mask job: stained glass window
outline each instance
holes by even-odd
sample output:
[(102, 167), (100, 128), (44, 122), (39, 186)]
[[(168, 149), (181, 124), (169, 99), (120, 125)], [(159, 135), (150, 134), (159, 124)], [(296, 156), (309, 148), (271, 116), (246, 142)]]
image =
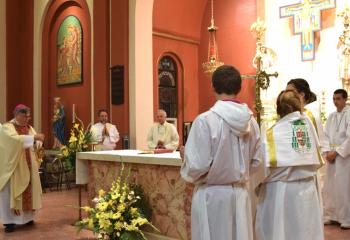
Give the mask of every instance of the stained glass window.
[(177, 99), (177, 68), (176, 63), (172, 57), (168, 56), (163, 56), (159, 62), (158, 69), (158, 82), (159, 104), (159, 108), (165, 110), (168, 118), (177, 118), (177, 110), (178, 106)]

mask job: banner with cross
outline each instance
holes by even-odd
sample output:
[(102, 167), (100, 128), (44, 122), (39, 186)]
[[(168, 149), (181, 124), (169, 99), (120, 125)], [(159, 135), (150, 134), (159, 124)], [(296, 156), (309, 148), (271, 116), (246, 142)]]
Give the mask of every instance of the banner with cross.
[(321, 30), (321, 11), (326, 9), (335, 8), (336, 6), (336, 0), (301, 0), (301, 2), (294, 4), (280, 7), (280, 18), (289, 17), (293, 17), (293, 22), (294, 34), (301, 34), (301, 53), (302, 61), (307, 61), (314, 60), (315, 56), (314, 36), (314, 32)]

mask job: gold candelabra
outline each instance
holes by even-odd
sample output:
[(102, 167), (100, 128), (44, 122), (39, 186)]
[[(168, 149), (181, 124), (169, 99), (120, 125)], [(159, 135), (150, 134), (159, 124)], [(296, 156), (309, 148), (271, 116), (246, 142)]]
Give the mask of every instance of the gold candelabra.
[[(350, 66), (350, 10), (348, 6), (346, 6), (344, 10), (337, 15), (338, 17), (342, 19), (343, 25), (343, 31), (339, 38), (338, 44), (337, 48), (340, 53), (340, 58), (339, 75), (342, 82), (343, 87), (348, 93), (350, 89), (350, 74), (349, 70)], [(350, 103), (350, 97), (349, 97), (347, 102)]]
[(260, 91), (261, 89), (266, 90), (270, 85), (270, 77), (278, 77), (278, 73), (276, 72), (272, 74), (268, 74), (265, 70), (274, 65), (276, 59), (276, 55), (272, 49), (268, 48), (263, 44), (263, 40), (266, 29), (265, 23), (258, 18), (257, 21), (252, 24), (250, 29), (253, 35), (256, 39), (256, 52), (255, 56), (253, 60), (253, 65), (256, 69), (256, 75), (242, 75), (243, 78), (251, 78), (255, 79), (255, 108), (257, 115), (257, 122), (261, 125), (261, 115), (263, 112), (263, 108), (262, 104)]
[(216, 32), (218, 29), (215, 25), (214, 23), (213, 0), (211, 0), (211, 23), (209, 27), (208, 28), (209, 35), (208, 52), (208, 57), (207, 61), (202, 64), (204, 72), (205, 73), (210, 76), (211, 76), (216, 69), (224, 64), (224, 63), (219, 61), (218, 52), (218, 48), (216, 40)]

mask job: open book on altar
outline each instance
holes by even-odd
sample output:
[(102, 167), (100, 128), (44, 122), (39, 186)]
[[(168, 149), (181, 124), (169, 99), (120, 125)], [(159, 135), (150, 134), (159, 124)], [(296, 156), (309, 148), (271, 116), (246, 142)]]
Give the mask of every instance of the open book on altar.
[(154, 149), (152, 150), (142, 150), (137, 154), (158, 154), (167, 153), (171, 153), (175, 151), (171, 149)]

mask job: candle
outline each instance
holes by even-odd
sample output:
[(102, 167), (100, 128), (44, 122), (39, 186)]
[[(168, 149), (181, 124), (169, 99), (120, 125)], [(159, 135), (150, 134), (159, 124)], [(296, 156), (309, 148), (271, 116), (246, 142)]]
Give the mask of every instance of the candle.
[(73, 104), (72, 109), (72, 121), (74, 124), (75, 120), (75, 104)]

